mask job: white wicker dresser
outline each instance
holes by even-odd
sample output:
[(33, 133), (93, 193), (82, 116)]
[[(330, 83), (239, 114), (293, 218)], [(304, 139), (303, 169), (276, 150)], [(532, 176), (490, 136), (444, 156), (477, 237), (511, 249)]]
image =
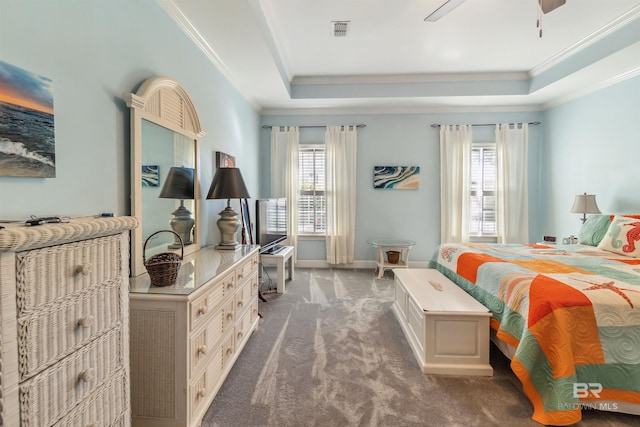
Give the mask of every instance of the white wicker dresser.
[(207, 246), (186, 257), (181, 268), (175, 285), (164, 287), (151, 287), (147, 274), (131, 278), (130, 295), (132, 422), (134, 426), (164, 427), (173, 426), (185, 427), (199, 426), (209, 406), (258, 323), (258, 246), (251, 245), (235, 250), (216, 250)]
[(129, 231), (137, 226), (137, 219), (130, 217), (78, 218), (66, 223), (32, 226), (10, 224), (0, 231), (0, 345), (0, 426), (130, 426), (130, 402), (128, 356), (128, 299)]

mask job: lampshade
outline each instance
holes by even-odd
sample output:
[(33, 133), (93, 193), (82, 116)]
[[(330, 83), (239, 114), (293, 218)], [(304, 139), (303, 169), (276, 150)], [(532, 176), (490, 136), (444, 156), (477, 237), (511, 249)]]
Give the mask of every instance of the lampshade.
[(570, 211), (572, 213), (578, 213), (583, 214), (582, 222), (586, 222), (586, 214), (597, 214), (601, 213), (598, 207), (596, 201), (596, 195), (591, 195), (584, 193), (584, 194), (575, 196), (574, 203)]
[(194, 199), (194, 169), (185, 167), (171, 167), (168, 173), (164, 184), (159, 196), (161, 198), (182, 199), (180, 200), (189, 199)]
[(207, 197), (207, 199), (215, 199), (250, 198), (248, 191), (244, 182), (239, 168), (218, 168), (213, 178)]

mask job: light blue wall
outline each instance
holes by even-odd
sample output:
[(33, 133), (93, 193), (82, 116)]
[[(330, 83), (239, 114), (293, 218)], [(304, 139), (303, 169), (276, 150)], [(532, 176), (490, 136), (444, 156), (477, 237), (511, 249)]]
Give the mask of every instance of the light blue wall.
[[(259, 115), (229, 83), (208, 59), (153, 0), (120, 1), (106, 0), (75, 1), (63, 0), (23, 1), (0, 1), (0, 60), (52, 79), (54, 87), (56, 157), (56, 179), (0, 177), (0, 218), (24, 218), (30, 215), (92, 215), (102, 212), (113, 212), (120, 215), (129, 213), (129, 112), (121, 97), (123, 93), (133, 91), (147, 78), (160, 75), (172, 77), (185, 87), (197, 109), (202, 127), (208, 134), (201, 140), (200, 183), (202, 193), (206, 195), (213, 173), (215, 151), (222, 151), (235, 156), (252, 195), (258, 192), (258, 161)], [(202, 201), (201, 234), (204, 242), (213, 243), (219, 241), (218, 231), (213, 222), (225, 205), (224, 201)]]
[(637, 188), (640, 178), (640, 101), (640, 77), (635, 77), (599, 91), (547, 110), (543, 115), (544, 126), (543, 147), (543, 186), (544, 192), (539, 214), (544, 217), (543, 232), (560, 236), (577, 235), (580, 228), (580, 215), (569, 213), (576, 194), (588, 193), (595, 194), (600, 211), (607, 214), (624, 213), (640, 213), (640, 195)]
[[(263, 116), (263, 125), (289, 125), (366, 124), (365, 128), (358, 129), (357, 186), (355, 260), (375, 260), (375, 251), (365, 242), (373, 238), (404, 238), (417, 240), (417, 244), (411, 251), (411, 260), (424, 261), (429, 259), (440, 240), (440, 200), (439, 129), (429, 126), (434, 123), (451, 124), (513, 122), (529, 122), (541, 120), (541, 114), (536, 112), (524, 113), (411, 114), (298, 116)], [(372, 183), (373, 168), (377, 165), (421, 166), (420, 186), (419, 190), (374, 190)], [(539, 174), (540, 138), (543, 125), (530, 127), (529, 178), (531, 183), (530, 202), (530, 234), (532, 239), (539, 239), (541, 224), (535, 210), (538, 203), (540, 178)], [(270, 130), (263, 129), (261, 135), (261, 197), (270, 196)], [(298, 248), (298, 259), (303, 260), (324, 260), (324, 241), (300, 241)], [(322, 143), (324, 139), (324, 129), (303, 129), (299, 130), (301, 143)], [(494, 127), (474, 127), (474, 141), (494, 141)]]

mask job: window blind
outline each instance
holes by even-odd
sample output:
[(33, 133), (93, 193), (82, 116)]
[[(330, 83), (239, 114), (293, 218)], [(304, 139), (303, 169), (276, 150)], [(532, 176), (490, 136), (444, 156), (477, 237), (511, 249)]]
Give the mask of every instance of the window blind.
[(298, 230), (299, 234), (325, 234), (326, 214), (325, 183), (325, 152), (324, 147), (301, 147), (299, 153), (299, 186), (298, 219)]

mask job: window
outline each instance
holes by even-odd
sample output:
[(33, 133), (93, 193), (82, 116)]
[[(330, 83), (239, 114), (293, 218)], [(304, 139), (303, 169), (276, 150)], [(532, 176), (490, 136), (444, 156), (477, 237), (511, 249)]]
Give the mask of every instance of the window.
[(497, 234), (497, 220), (496, 216), (497, 208), (496, 188), (497, 184), (497, 161), (495, 144), (473, 144), (471, 159), (470, 211), (469, 234), (472, 237), (495, 237)]
[(299, 151), (299, 191), (298, 214), (298, 234), (303, 235), (325, 235), (326, 213), (325, 182), (325, 150), (323, 145), (301, 145)]

